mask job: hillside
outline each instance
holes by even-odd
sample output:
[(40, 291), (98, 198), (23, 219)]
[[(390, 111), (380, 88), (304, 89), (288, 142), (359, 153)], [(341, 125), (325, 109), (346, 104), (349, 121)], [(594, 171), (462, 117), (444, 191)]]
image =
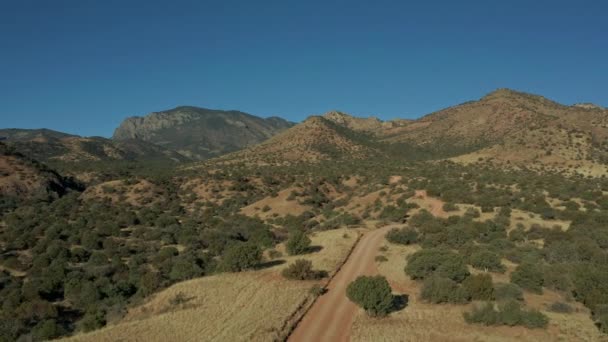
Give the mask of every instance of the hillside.
[(4, 144), (0, 142), (0, 197), (21, 200), (35, 199), (40, 200), (47, 200), (57, 198), (63, 195), (69, 191), (79, 189), (78, 184), (70, 180), (63, 177), (54, 171), (41, 164), (18, 153)]
[(556, 127), (560, 125), (567, 129), (575, 129), (588, 131), (592, 133), (595, 140), (600, 140), (608, 136), (608, 111), (599, 107), (579, 106), (566, 106), (537, 95), (529, 94), (508, 89), (499, 89), (489, 94), (477, 101), (471, 101), (430, 114), (414, 121), (402, 128), (390, 129), (383, 132), (386, 140), (393, 141), (415, 141), (420, 144), (436, 144), (442, 142), (447, 142), (462, 146), (486, 146), (503, 141), (506, 137), (522, 130), (532, 130), (544, 127)]
[(114, 132), (113, 139), (119, 141), (134, 139), (150, 142), (169, 149), (174, 150), (191, 159), (202, 160), (239, 150), (245, 147), (257, 144), (292, 126), (292, 123), (278, 117), (262, 118), (238, 111), (226, 111), (184, 106), (167, 111), (151, 113), (143, 117), (132, 117), (125, 119)]
[(0, 137), (2, 141), (24, 155), (45, 162), (53, 161), (72, 162), (113, 161), (163, 161), (170, 162), (187, 161), (188, 158), (160, 146), (134, 139), (115, 141), (100, 137), (82, 137), (46, 129), (0, 129)]
[(288, 164), (297, 162), (314, 163), (324, 160), (355, 159), (361, 159), (381, 153), (373, 145), (373, 140), (370, 136), (360, 133), (320, 116), (311, 116), (303, 122), (264, 142), (241, 151), (230, 154), (218, 159), (217, 162), (245, 162), (255, 164)]

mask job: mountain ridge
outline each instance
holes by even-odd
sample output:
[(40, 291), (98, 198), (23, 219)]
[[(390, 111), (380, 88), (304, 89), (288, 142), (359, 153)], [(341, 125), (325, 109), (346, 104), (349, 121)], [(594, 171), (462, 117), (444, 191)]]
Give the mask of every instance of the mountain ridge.
[(262, 118), (250, 114), (234, 110), (228, 111), (209, 109), (190, 106), (180, 106), (170, 110), (151, 113), (145, 116), (130, 117), (124, 120), (115, 131), (112, 137), (113, 140), (137, 139), (153, 143), (173, 150), (189, 158), (201, 160), (235, 151), (247, 146), (257, 144), (290, 127), (294, 124), (279, 117)]

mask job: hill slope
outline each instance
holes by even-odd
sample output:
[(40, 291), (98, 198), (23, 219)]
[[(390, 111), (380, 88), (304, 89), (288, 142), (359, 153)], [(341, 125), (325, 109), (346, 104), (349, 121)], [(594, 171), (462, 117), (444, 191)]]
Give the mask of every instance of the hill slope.
[(20, 199), (31, 199), (46, 200), (59, 197), (71, 190), (80, 189), (79, 185), (70, 180), (63, 177), (59, 174), (34, 160), (28, 158), (16, 152), (5, 144), (0, 143), (0, 197)]
[(52, 161), (80, 162), (85, 161), (108, 161), (112, 160), (145, 161), (153, 160), (160, 161), (188, 161), (186, 157), (157, 145), (134, 139), (115, 141), (100, 137), (82, 137), (46, 129), (0, 129), (0, 136), (1, 140), (23, 154), (43, 162)]
[(257, 144), (292, 126), (293, 124), (281, 118), (273, 117), (265, 119), (237, 111), (224, 111), (185, 106), (166, 111), (152, 113), (144, 117), (131, 117), (124, 120), (114, 133), (113, 140), (120, 141), (131, 139), (136, 139), (154, 143), (161, 146), (174, 150), (189, 158), (201, 160), (239, 150), (245, 147)]
[(322, 160), (351, 158), (360, 159), (381, 153), (374, 146), (372, 137), (352, 130), (320, 116), (311, 116), (303, 122), (274, 137), (263, 143), (228, 155), (219, 159), (221, 161), (258, 163), (267, 164), (278, 164), (300, 162), (317, 162)]

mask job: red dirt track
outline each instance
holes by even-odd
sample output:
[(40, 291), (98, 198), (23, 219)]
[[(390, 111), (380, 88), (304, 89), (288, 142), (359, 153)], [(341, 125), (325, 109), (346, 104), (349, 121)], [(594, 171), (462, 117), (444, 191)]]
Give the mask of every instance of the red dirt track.
[(346, 296), (346, 286), (360, 275), (373, 275), (377, 273), (375, 258), (378, 253), (378, 249), (385, 243), (384, 236), (395, 225), (385, 227), (366, 233), (361, 239), (344, 265), (328, 285), (328, 292), (320, 297), (306, 314), (287, 341), (301, 342), (344, 341), (349, 341), (353, 319), (358, 309)]

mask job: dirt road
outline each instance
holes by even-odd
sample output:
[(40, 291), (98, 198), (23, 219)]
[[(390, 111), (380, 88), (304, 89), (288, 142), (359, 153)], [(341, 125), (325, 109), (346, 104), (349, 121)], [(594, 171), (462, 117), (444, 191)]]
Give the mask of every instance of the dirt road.
[(443, 206), (444, 202), (437, 198), (432, 197), (428, 196), (427, 191), (425, 190), (416, 190), (415, 197), (423, 202), (422, 208), (426, 209), (432, 214), (437, 217), (444, 217), (442, 218), (448, 217), (448, 213), (443, 210)]
[(328, 292), (319, 298), (297, 326), (287, 341), (300, 342), (349, 341), (353, 319), (358, 309), (346, 296), (346, 289), (349, 283), (361, 275), (373, 275), (377, 273), (375, 258), (378, 254), (378, 250), (384, 243), (384, 236), (391, 228), (403, 226), (392, 225), (365, 233), (342, 268), (328, 285)]

